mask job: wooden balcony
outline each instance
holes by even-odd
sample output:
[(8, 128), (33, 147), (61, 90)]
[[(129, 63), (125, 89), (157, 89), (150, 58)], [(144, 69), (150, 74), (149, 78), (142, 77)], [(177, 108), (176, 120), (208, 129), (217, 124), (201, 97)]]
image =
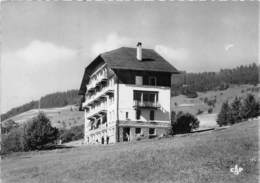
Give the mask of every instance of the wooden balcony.
[(156, 109), (160, 108), (160, 104), (158, 102), (152, 101), (139, 101), (135, 100), (133, 106), (135, 108), (151, 108)]
[(107, 72), (103, 71), (105, 72), (99, 73), (91, 78), (89, 82), (86, 87), (87, 87), (88, 92), (89, 91), (93, 91), (95, 88), (97, 86), (101, 83), (105, 81), (107, 81), (108, 77), (108, 76)]

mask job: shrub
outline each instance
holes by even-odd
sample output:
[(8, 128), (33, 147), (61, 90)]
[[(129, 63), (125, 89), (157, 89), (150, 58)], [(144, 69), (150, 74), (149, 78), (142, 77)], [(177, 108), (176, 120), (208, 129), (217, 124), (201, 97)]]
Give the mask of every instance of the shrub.
[(198, 96), (199, 95), (195, 92), (190, 92), (186, 94), (185, 95), (189, 98), (197, 98)]
[(216, 101), (216, 97), (213, 99), (211, 99), (205, 98), (204, 103), (205, 103), (209, 106), (210, 106), (214, 107), (217, 100)]
[(51, 123), (44, 113), (39, 113), (38, 115), (26, 124), (25, 129), (25, 137), (28, 148), (28, 150), (38, 150), (44, 148), (44, 146), (48, 144), (53, 143), (57, 140), (58, 134), (58, 129), (51, 126)]
[(220, 91), (225, 90), (229, 88), (229, 84), (225, 83), (221, 83), (220, 87), (219, 85), (219, 90), (222, 90)]
[(189, 113), (187, 113), (179, 112), (172, 120), (172, 130), (174, 134), (184, 133), (188, 133), (195, 129), (199, 127), (199, 121), (196, 117)]
[(79, 125), (81, 126), (75, 126), (67, 130), (66, 129), (60, 130), (60, 134), (59, 137), (62, 141), (63, 143), (66, 142), (77, 140), (84, 138), (84, 125)]
[[(176, 121), (176, 113), (177, 112), (173, 111), (171, 113), (171, 127), (173, 127), (173, 126)], [(173, 135), (173, 128), (171, 128), (170, 133), (171, 134)]]
[(18, 126), (18, 124), (14, 121), (11, 119), (7, 120), (6, 122), (2, 123), (2, 127), (1, 130), (2, 134), (9, 133), (13, 128), (17, 128)]
[(198, 108), (197, 115), (199, 115), (203, 113), (203, 110), (199, 109)]
[(24, 138), (24, 128), (22, 127), (18, 127), (20, 128), (15, 128), (13, 129), (7, 134), (2, 135), (1, 150), (1, 154), (4, 154), (12, 152), (25, 151), (27, 146), (26, 147), (26, 142)]
[(213, 111), (213, 109), (211, 108), (210, 109), (209, 107), (208, 112), (210, 115)]

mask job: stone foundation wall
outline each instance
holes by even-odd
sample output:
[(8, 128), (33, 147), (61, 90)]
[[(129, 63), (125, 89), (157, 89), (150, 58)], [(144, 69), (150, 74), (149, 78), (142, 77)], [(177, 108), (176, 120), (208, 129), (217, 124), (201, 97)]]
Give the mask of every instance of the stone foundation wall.
[[(129, 137), (130, 137), (130, 141), (136, 140), (138, 138), (147, 138), (151, 137), (149, 134), (149, 127), (139, 127), (141, 128), (141, 132), (140, 134), (136, 134), (136, 128), (140, 128), (138, 127), (119, 127), (119, 133), (118, 131), (119, 138), (119, 142), (123, 142), (123, 134), (124, 128), (130, 128), (130, 132)], [(104, 138), (104, 142), (106, 145), (107, 141), (107, 137), (109, 137), (109, 143), (116, 143), (116, 134), (104, 132), (98, 132), (98, 133), (88, 136), (89, 138), (89, 143), (92, 144), (101, 144), (102, 140), (102, 136)], [(168, 134), (169, 130), (168, 128), (155, 128), (155, 135), (151, 135), (154, 137), (160, 137), (160, 136)], [(98, 139), (98, 143), (97, 141)]]
[[(137, 127), (119, 127), (119, 142), (123, 142), (123, 128), (130, 128), (130, 141), (135, 140), (138, 138), (149, 138), (150, 136), (149, 132), (149, 128), (147, 127), (143, 127), (141, 128), (141, 132), (140, 134), (136, 134), (135, 131)], [(167, 135), (169, 131), (169, 129), (167, 128), (155, 128), (155, 135), (152, 136), (154, 137), (158, 137), (163, 135)]]

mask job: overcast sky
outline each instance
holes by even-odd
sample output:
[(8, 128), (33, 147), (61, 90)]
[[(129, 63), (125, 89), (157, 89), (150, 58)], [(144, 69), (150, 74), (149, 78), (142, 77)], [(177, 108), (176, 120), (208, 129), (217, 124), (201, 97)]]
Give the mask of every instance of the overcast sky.
[(190, 72), (216, 71), (222, 68), (231, 68), (243, 64), (258, 62), (258, 28), (259, 21), (258, 17), (259, 7), (257, 2), (167, 2), (81, 2), (2, 2), (2, 10), (1, 81), (2, 86), (1, 95), (2, 113), (12, 108), (38, 98), (44, 95), (53, 92), (79, 88), (85, 66), (101, 52), (124, 46), (135, 47), (138, 41), (143, 42), (143, 47), (155, 49), (159, 53), (178, 69)]

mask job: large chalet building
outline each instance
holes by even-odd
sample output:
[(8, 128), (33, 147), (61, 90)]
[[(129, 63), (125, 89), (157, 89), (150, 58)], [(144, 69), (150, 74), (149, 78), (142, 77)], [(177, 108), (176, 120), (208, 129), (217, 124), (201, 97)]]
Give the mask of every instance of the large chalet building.
[(85, 143), (96, 143), (105, 144), (126, 141), (130, 141), (142, 136), (148, 138), (162, 135), (168, 133), (170, 126), (171, 94), (171, 75), (180, 73), (162, 57), (152, 49), (142, 49), (142, 44), (138, 43), (136, 48), (121, 47), (121, 48), (100, 54), (86, 67), (80, 88), (79, 95), (83, 96), (81, 107), (84, 111), (85, 117), (85, 134), (84, 139)]

